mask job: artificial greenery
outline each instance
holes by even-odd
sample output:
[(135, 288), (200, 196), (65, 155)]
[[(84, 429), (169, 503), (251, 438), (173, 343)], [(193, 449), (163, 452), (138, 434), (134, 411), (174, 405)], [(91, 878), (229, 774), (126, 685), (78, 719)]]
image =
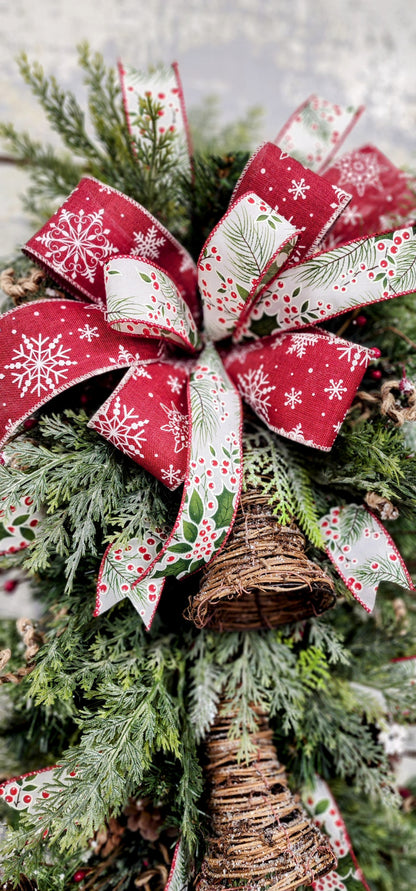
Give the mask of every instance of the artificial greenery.
[[(3, 777), (54, 764), (77, 775), (44, 803), (35, 817), (22, 816), (1, 844), (3, 880), (16, 889), (31, 880), (42, 891), (74, 889), (92, 839), (112, 818), (119, 818), (131, 799), (148, 798), (163, 808), (165, 827), (181, 833), (187, 864), (201, 855), (207, 818), (204, 809), (203, 743), (223, 693), (232, 706), (232, 733), (239, 741), (241, 759), (249, 752), (255, 705), (269, 713), (279, 755), (291, 772), (293, 783), (308, 785), (317, 771), (333, 785), (372, 891), (405, 890), (415, 875), (416, 820), (404, 814), (391, 765), (378, 736), (386, 720), (416, 720), (411, 662), (392, 660), (415, 655), (416, 619), (412, 595), (387, 585), (380, 589), (375, 614), (367, 617), (336, 576), (337, 605), (328, 615), (275, 630), (219, 633), (196, 630), (183, 616), (189, 594), (198, 588), (198, 578), (168, 583), (150, 633), (145, 631), (129, 601), (96, 618), (92, 616), (100, 560), (109, 540), (123, 544), (151, 524), (172, 526), (179, 500), (88, 426), (89, 417), (118, 381), (117, 373), (71, 389), (71, 402), (61, 395), (6, 447), (0, 478), (5, 505), (28, 494), (45, 514), (28, 551), (3, 558), (1, 567), (22, 567), (31, 574), (44, 614), (40, 623), (45, 637), (33, 670), (21, 683), (0, 688), (5, 713), (0, 741)], [(87, 114), (74, 97), (22, 56), (19, 67), (64, 145), (63, 153), (3, 124), (0, 130), (14, 156), (28, 168), (32, 181), (24, 203), (40, 224), (87, 172), (141, 202), (198, 255), (205, 238), (224, 212), (249, 153), (246, 140), (258, 118), (254, 114), (227, 133), (211, 126), (212, 142), (196, 140), (193, 183), (175, 170), (172, 134), (159, 135), (155, 126), (159, 105), (145, 96), (137, 108), (144, 139), (134, 141), (126, 125), (116, 75), (83, 45), (79, 55), (87, 90)], [(345, 422), (332, 451), (323, 459), (307, 448), (286, 442), (250, 419), (244, 428), (245, 485), (263, 488), (280, 523), (296, 521), (306, 536), (310, 556), (333, 572), (323, 550), (318, 518), (333, 505), (358, 500), (371, 491), (394, 502), (400, 518), (389, 525), (406, 557), (412, 558), (416, 501), (415, 448), (409, 446), (409, 431), (380, 414), (375, 404), (367, 418), (357, 404)], [(384, 376), (401, 378), (405, 364), (409, 379), (416, 375), (416, 315), (414, 298), (408, 296), (369, 308), (358, 326), (356, 312), (341, 323), (349, 339), (382, 349), (378, 368)], [(133, 870), (144, 871), (152, 860), (151, 847), (140, 837), (117, 863), (117, 884), (104, 884), (104, 872), (96, 888), (128, 888)], [(12, 649), (11, 671), (22, 659), (12, 621), (0, 621), (0, 646)], [(380, 383), (368, 374), (362, 384), (367, 393), (375, 391)], [(15, 271), (23, 275), (29, 261), (16, 258)], [(50, 281), (35, 296), (48, 297)]]

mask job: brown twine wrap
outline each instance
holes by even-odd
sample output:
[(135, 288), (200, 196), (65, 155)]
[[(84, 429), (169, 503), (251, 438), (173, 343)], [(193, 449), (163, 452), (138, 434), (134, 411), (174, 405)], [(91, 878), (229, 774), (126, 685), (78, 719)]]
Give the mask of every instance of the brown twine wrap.
[(252, 488), (242, 494), (233, 530), (224, 548), (204, 572), (199, 592), (189, 604), (186, 615), (198, 628), (207, 627), (217, 630), (246, 630), (273, 627), (321, 614), (335, 603), (334, 584), (321, 568), (309, 560), (305, 554), (305, 539), (294, 523), (283, 528), (273, 515), (266, 496)]
[(0, 272), (0, 287), (14, 302), (17, 305), (28, 296), (36, 294), (46, 277), (44, 272), (39, 269), (35, 268), (30, 269), (27, 276), (19, 278), (16, 282), (14, 275), (14, 269), (10, 267)]
[[(374, 408), (378, 407), (382, 415), (388, 417), (395, 422), (398, 426), (402, 426), (406, 421), (412, 421), (416, 420), (416, 388), (408, 388), (403, 392), (400, 387), (400, 381), (396, 380), (387, 381), (381, 386), (380, 390), (373, 393), (368, 393), (364, 391), (357, 391), (355, 406), (361, 403), (363, 410), (362, 414), (358, 420), (364, 420), (370, 417)], [(405, 397), (406, 405), (403, 405), (398, 399), (404, 395)]]
[[(12, 683), (17, 684), (32, 671), (34, 667), (34, 658), (38, 651), (41, 644), (44, 643), (44, 635), (37, 630), (31, 620), (26, 618), (19, 618), (16, 623), (17, 629), (26, 647), (24, 655), (26, 664), (20, 667), (14, 672), (10, 672), (0, 675), (0, 685), (7, 683)], [(0, 671), (6, 666), (12, 656), (11, 649), (7, 649), (0, 651)]]
[(328, 841), (308, 818), (299, 802), (299, 798), (290, 792), (284, 768), (278, 761), (267, 719), (260, 709), (256, 709), (258, 726), (251, 736), (255, 753), (246, 760), (238, 761), (238, 740), (230, 739), (229, 734), (232, 718), (222, 708), (208, 736), (207, 751), (208, 761), (207, 770), (211, 787), (208, 807), (211, 818), (211, 832), (201, 870), (196, 882), (196, 891), (221, 891), (225, 889), (252, 891), (291, 891), (304, 883), (309, 884), (335, 867), (336, 859)]

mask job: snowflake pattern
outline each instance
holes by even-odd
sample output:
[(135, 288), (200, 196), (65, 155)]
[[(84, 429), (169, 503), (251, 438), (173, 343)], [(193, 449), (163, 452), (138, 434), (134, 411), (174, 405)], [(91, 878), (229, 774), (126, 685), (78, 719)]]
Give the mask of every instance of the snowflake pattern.
[(53, 339), (39, 335), (32, 337), (22, 334), (22, 341), (19, 348), (14, 350), (13, 361), (4, 367), (11, 371), (13, 380), (21, 391), (22, 398), (28, 391), (40, 397), (47, 393), (52, 394), (66, 378), (70, 366), (78, 365), (76, 361), (69, 358), (72, 348), (66, 348), (60, 343), (63, 335), (59, 334)]
[(329, 387), (324, 387), (324, 391), (330, 395), (328, 397), (331, 402), (336, 396), (340, 402), (342, 399), (342, 393), (347, 392), (348, 388), (342, 386), (343, 382), (343, 378), (335, 382), (331, 377)]
[(362, 215), (357, 205), (350, 204), (345, 208), (343, 213), (342, 220), (343, 224), (355, 226), (362, 221)]
[(131, 377), (133, 380), (137, 380), (141, 378), (144, 379), (152, 380), (152, 375), (148, 371), (146, 367), (142, 364), (137, 364), (132, 368)]
[(289, 392), (285, 392), (286, 401), (284, 402), (285, 406), (290, 406), (291, 409), (294, 410), (297, 404), (302, 404), (302, 399), (300, 398), (302, 394), (302, 390), (296, 391), (293, 386)]
[(177, 453), (188, 447), (189, 441), (189, 424), (188, 417), (180, 412), (172, 401), (170, 407), (161, 403), (161, 407), (168, 417), (168, 423), (160, 428), (161, 430), (167, 432), (172, 433), (175, 439), (175, 446), (174, 451)]
[(81, 276), (93, 284), (97, 270), (112, 252), (117, 254), (118, 250), (107, 237), (111, 230), (104, 227), (103, 221), (104, 209), (87, 214), (82, 208), (77, 214), (62, 208), (58, 220), (51, 223), (47, 231), (36, 237), (46, 248), (45, 258), (52, 258), (55, 272), (74, 280)]
[(291, 335), (291, 340), (290, 345), (287, 350), (287, 354), (295, 354), (297, 358), (302, 358), (305, 354), (309, 347), (315, 345), (320, 340), (320, 336), (316, 334), (301, 333)]
[(127, 405), (121, 404), (120, 396), (117, 396), (112, 406), (108, 407), (112, 410), (112, 417), (109, 411), (98, 414), (94, 417), (94, 427), (99, 433), (118, 447), (121, 451), (132, 456), (143, 458), (144, 456), (142, 449), (144, 444), (147, 440), (145, 436), (145, 432), (143, 428), (149, 423), (149, 419), (140, 419), (133, 409), (127, 409)]
[(267, 421), (269, 420), (269, 411), (271, 407), (269, 394), (277, 388), (270, 384), (269, 375), (264, 372), (264, 365), (260, 364), (257, 368), (250, 369), (246, 374), (238, 374), (239, 389), (242, 396), (254, 410), (258, 414)]
[(293, 194), (293, 200), (295, 201), (299, 198), (305, 200), (307, 196), (306, 193), (310, 188), (310, 185), (308, 185), (303, 177), (298, 181), (292, 178), (292, 187), (288, 189), (288, 193)]
[(168, 469), (161, 469), (162, 480), (171, 490), (175, 489), (182, 483), (183, 477), (180, 470), (174, 468), (172, 464), (170, 464)]
[(85, 339), (90, 343), (94, 337), (99, 337), (98, 330), (97, 326), (92, 327), (88, 324), (84, 324), (86, 325), (82, 328), (77, 328), (80, 333), (80, 340)]
[(304, 438), (304, 436), (301, 422), (300, 422), (292, 428), (289, 432), (290, 432), (291, 437), (295, 438), (299, 437), (302, 441)]
[(380, 176), (384, 169), (379, 162), (376, 153), (371, 153), (365, 154), (353, 151), (342, 156), (334, 165), (340, 172), (339, 185), (349, 188), (354, 187), (361, 198), (362, 198), (367, 188), (373, 188), (382, 191), (383, 187)]
[(368, 354), (366, 350), (353, 343), (344, 342), (344, 343), (338, 346), (338, 338), (334, 337), (332, 341), (336, 346), (337, 352), (339, 353), (338, 360), (348, 359), (346, 360), (351, 363), (350, 369), (352, 372), (356, 368), (357, 364), (363, 365), (366, 367), (368, 363)]
[(117, 358), (109, 357), (109, 361), (113, 364), (121, 365), (119, 364), (134, 365), (140, 358), (139, 353), (134, 354), (128, 351), (125, 346), (120, 344)]
[(145, 259), (157, 260), (159, 256), (161, 247), (165, 244), (166, 238), (160, 234), (160, 230), (153, 224), (145, 233), (141, 232), (134, 232), (135, 247), (131, 251), (132, 254)]
[(182, 386), (180, 382), (178, 377), (173, 375), (169, 375), (167, 379), (167, 384), (173, 394), (178, 394), (182, 391)]

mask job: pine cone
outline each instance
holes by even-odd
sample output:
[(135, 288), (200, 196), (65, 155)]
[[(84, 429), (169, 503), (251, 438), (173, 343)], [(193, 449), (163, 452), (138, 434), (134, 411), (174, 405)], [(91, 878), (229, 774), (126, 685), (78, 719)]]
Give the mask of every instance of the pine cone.
[(373, 492), (368, 492), (365, 496), (364, 501), (373, 512), (383, 520), (393, 520), (397, 518), (400, 513), (390, 500)]
[(133, 832), (138, 831), (145, 840), (150, 841), (156, 841), (159, 837), (163, 820), (163, 814), (161, 809), (153, 805), (149, 797), (144, 799), (130, 799), (129, 804), (124, 810), (124, 814), (128, 817), (127, 824), (128, 829)]
[(96, 832), (90, 844), (93, 849), (95, 854), (99, 855), (103, 859), (107, 857), (116, 849), (120, 846), (121, 839), (125, 831), (125, 827), (120, 824), (116, 819), (110, 818), (107, 825)]

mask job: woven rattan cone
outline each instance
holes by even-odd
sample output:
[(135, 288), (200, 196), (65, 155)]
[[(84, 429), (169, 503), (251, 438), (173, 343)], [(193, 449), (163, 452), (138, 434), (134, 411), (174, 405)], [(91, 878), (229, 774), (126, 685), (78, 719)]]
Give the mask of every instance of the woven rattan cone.
[(188, 607), (187, 616), (198, 628), (209, 627), (219, 631), (270, 628), (318, 615), (334, 605), (335, 599), (333, 582), (321, 568), (305, 556), (305, 539), (295, 524), (281, 526), (274, 516), (265, 496), (252, 488), (242, 494), (233, 530), (221, 553), (209, 564), (204, 573), (199, 591)]
[(266, 717), (258, 710), (258, 729), (252, 734), (253, 754), (249, 760), (238, 761), (238, 740), (228, 738), (231, 718), (220, 717), (215, 723), (209, 735), (207, 748), (210, 795), (208, 807), (211, 818), (211, 833), (196, 885), (196, 891), (208, 891), (243, 888), (247, 891), (291, 891), (324, 875), (335, 867), (336, 859), (328, 841), (306, 815), (297, 798), (289, 790), (284, 769), (279, 763)]

